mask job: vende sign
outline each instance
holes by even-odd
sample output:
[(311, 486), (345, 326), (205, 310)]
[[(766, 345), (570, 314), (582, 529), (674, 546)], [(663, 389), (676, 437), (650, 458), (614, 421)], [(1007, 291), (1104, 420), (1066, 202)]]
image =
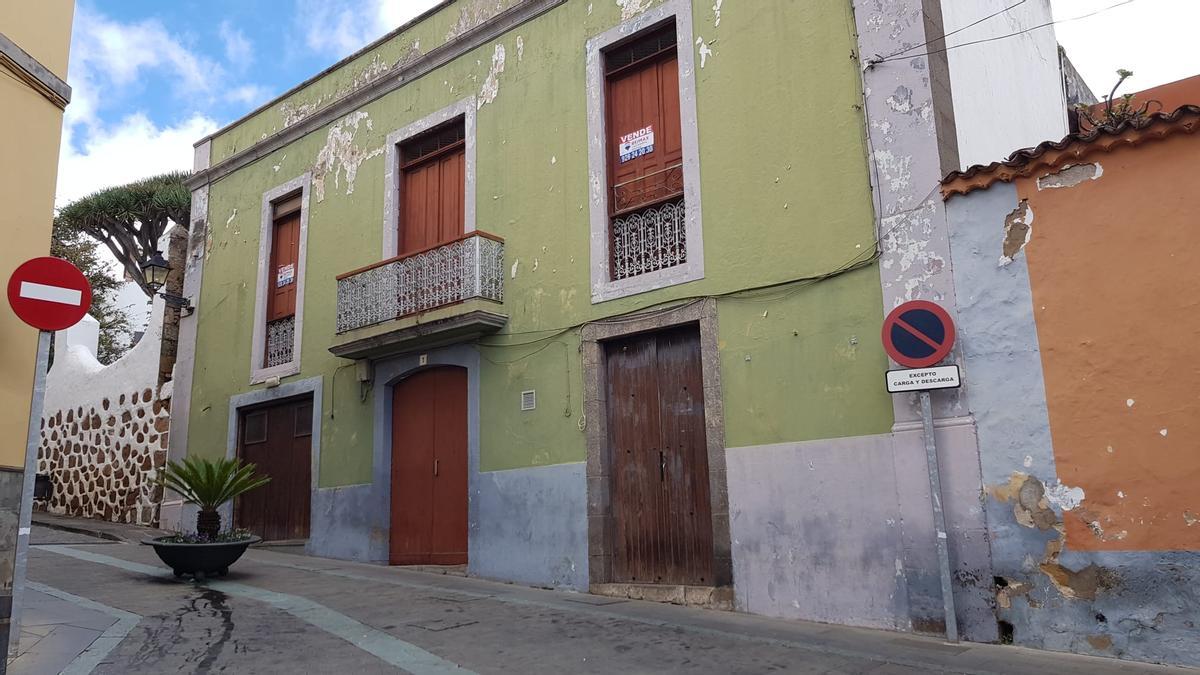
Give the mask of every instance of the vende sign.
[(40, 257), (26, 261), (15, 270), (9, 280), (7, 288), (8, 300), (15, 314), (26, 323), (43, 331), (54, 331), (68, 328), (78, 323), (89, 310), (92, 299), (90, 284), (80, 270), (68, 261), (52, 257)]

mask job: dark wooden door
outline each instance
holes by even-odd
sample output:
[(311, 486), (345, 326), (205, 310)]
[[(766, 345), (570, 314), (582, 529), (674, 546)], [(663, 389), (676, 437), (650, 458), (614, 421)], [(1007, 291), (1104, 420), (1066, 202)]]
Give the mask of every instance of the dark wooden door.
[(713, 564), (712, 527), (699, 334), (693, 326), (618, 340), (607, 344), (608, 423), (613, 519), (613, 577), (614, 582), (711, 585)]
[(248, 529), (268, 540), (308, 539), (310, 522), (312, 435), (312, 398), (308, 396), (265, 407), (256, 408), (241, 412), (239, 428), (239, 457), (257, 466), (256, 474), (269, 476), (272, 481), (236, 499), (234, 509), (236, 526)]
[(467, 420), (467, 374), (465, 368), (443, 367), (419, 372), (401, 381), (393, 390), (392, 428), (390, 563), (395, 564), (465, 564), (467, 560), (468, 501)]

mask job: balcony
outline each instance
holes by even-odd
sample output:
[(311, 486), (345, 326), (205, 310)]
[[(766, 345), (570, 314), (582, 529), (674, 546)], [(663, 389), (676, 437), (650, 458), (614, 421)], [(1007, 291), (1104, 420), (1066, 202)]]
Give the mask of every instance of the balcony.
[(428, 249), (386, 260), (337, 276), (336, 338), (329, 351), (343, 358), (375, 358), (466, 341), (497, 330), (507, 322), (507, 316), (496, 311), (503, 299), (504, 243), (500, 237), (477, 231), (456, 240)]

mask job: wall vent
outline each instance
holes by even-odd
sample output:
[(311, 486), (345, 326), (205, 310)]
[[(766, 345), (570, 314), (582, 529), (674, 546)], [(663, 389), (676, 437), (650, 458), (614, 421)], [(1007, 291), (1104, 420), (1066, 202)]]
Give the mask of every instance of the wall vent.
[(521, 411), (530, 411), (536, 409), (536, 390), (529, 390), (521, 392)]

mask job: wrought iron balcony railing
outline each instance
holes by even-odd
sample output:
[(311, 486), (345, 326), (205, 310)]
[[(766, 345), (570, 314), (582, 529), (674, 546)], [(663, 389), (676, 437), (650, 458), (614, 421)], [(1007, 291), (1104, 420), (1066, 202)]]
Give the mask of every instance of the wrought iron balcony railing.
[(336, 332), (342, 333), (475, 298), (481, 298), (501, 302), (503, 298), (504, 239), (487, 233), (476, 231), (456, 240), (424, 250), (390, 259), (338, 276)]

